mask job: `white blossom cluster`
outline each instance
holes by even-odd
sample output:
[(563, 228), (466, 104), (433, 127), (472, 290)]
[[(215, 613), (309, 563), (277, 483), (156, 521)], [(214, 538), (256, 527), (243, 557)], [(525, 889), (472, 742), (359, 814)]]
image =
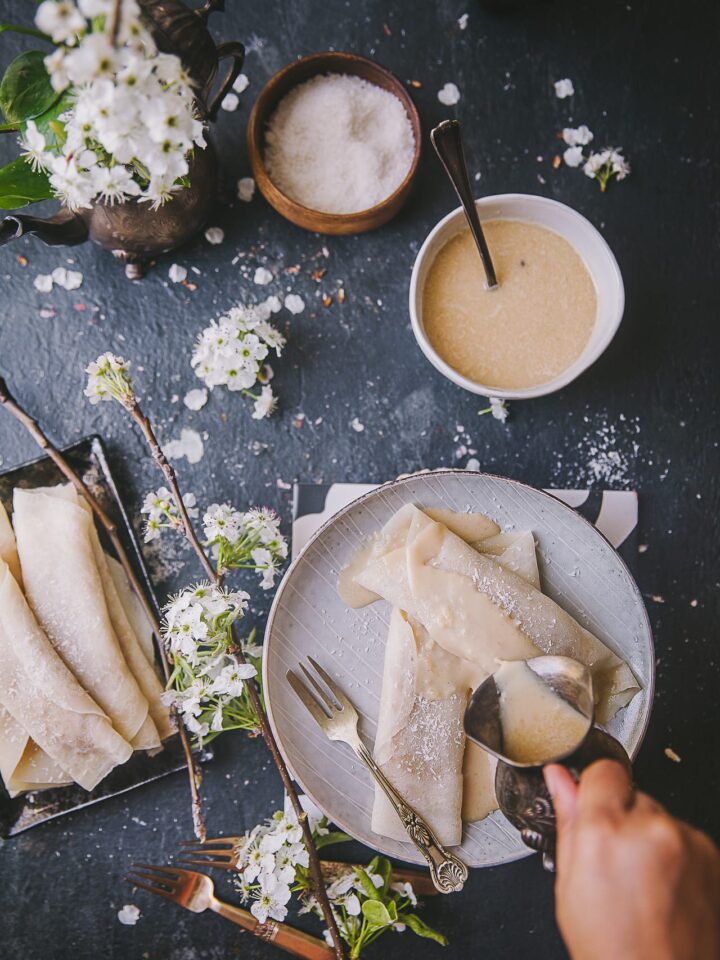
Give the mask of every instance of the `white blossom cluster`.
[(210, 505), (203, 518), (204, 532), (208, 544), (216, 548), (219, 570), (243, 567), (253, 568), (262, 574), (261, 587), (266, 590), (272, 588), (278, 567), (288, 554), (288, 543), (279, 530), (280, 519), (275, 512), (266, 508), (254, 508), (244, 513), (235, 510), (230, 503)]
[[(164, 486), (146, 495), (140, 513), (146, 516), (144, 536), (144, 542), (148, 543), (159, 538), (164, 529), (182, 530), (182, 523), (170, 491)], [(199, 517), (199, 511), (196, 505), (196, 496), (188, 491), (182, 498), (189, 517), (193, 519)]]
[[(174, 668), (170, 682), (172, 686), (163, 696), (164, 702), (175, 707), (189, 730), (200, 740), (224, 730), (239, 727), (247, 728), (247, 706), (241, 702), (245, 692), (245, 681), (257, 675), (256, 666), (251, 663), (240, 663), (232, 652), (234, 646), (231, 630), (232, 623), (243, 614), (249, 599), (248, 593), (231, 592), (208, 583), (202, 583), (183, 591), (166, 606), (163, 637)], [(257, 656), (259, 649), (245, 648), (246, 656)]]
[(22, 141), (26, 157), (34, 168), (46, 171), (55, 194), (72, 210), (87, 208), (97, 199), (111, 205), (133, 198), (158, 207), (185, 183), (193, 148), (205, 148), (204, 125), (196, 116), (193, 85), (178, 56), (159, 52), (142, 22), (136, 0), (124, 0), (116, 45), (111, 42), (110, 27), (115, 2), (109, 0), (65, 0), (44, 0), (37, 9), (35, 24), (59, 46), (44, 60), (54, 89), (65, 94), (69, 108), (58, 117), (62, 125), (51, 133), (41, 131), (34, 119), (27, 122)]
[[(268, 321), (273, 308), (266, 302), (256, 306), (235, 306), (203, 330), (194, 345), (191, 362), (196, 374), (211, 389), (222, 385), (233, 391), (239, 391), (255, 400), (252, 418), (260, 419), (272, 415), (278, 402), (267, 382), (272, 378), (272, 369), (265, 361), (270, 351), (274, 349), (279, 358), (285, 343), (285, 337)], [(250, 391), (258, 381), (262, 385), (259, 395)]]
[(109, 401), (115, 399), (126, 405), (132, 402), (133, 398), (132, 382), (128, 373), (130, 364), (121, 357), (108, 352), (101, 355), (86, 367), (88, 378), (84, 393), (91, 404), (96, 404), (102, 401)]
[(590, 151), (587, 155), (584, 148), (590, 144), (595, 137), (586, 125), (581, 125), (577, 128), (564, 128), (562, 132), (562, 138), (567, 146), (563, 154), (563, 159), (566, 165), (573, 168), (581, 167), (586, 176), (599, 180), (601, 190), (605, 190), (610, 179), (614, 177), (618, 180), (624, 179), (630, 172), (630, 165), (622, 153), (622, 148), (607, 147), (598, 152)]

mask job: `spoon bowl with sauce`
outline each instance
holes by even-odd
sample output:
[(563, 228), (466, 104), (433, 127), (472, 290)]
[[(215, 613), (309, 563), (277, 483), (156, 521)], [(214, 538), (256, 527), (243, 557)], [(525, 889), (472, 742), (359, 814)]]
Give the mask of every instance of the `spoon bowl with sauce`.
[(607, 348), (621, 322), (624, 306), (624, 290), (619, 267), (606, 241), (590, 222), (568, 206), (547, 198), (520, 194), (504, 194), (475, 201), (500, 286), (488, 291), (475, 244), (461, 207), (446, 216), (429, 234), (414, 263), (410, 288), (410, 315), (416, 340), (429, 361), (450, 380), (472, 393), (509, 399), (535, 398), (559, 390), (584, 372)]

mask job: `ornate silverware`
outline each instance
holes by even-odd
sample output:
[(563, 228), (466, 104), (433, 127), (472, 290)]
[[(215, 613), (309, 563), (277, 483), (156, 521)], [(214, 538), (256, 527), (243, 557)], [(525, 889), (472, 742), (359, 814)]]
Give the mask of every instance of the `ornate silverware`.
[(300, 663), (301, 668), (313, 692), (308, 687), (292, 670), (285, 674), (292, 688), (329, 739), (346, 743), (365, 764), (385, 793), (408, 833), (409, 837), (427, 861), (433, 882), (437, 890), (442, 893), (449, 893), (461, 890), (469, 874), (465, 864), (444, 848), (428, 825), (410, 805), (402, 798), (377, 764), (358, 734), (358, 715), (353, 705), (316, 661), (311, 657), (307, 660), (325, 687)]

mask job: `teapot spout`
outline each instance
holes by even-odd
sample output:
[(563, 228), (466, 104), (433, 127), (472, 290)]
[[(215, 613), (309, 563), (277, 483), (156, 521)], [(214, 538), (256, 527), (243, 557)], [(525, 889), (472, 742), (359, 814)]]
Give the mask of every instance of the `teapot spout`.
[(59, 245), (73, 246), (84, 242), (88, 239), (88, 228), (82, 219), (76, 214), (64, 208), (51, 217), (43, 219), (29, 216), (13, 214), (5, 217), (0, 224), (0, 247), (27, 234), (35, 235), (46, 244), (54, 246)]

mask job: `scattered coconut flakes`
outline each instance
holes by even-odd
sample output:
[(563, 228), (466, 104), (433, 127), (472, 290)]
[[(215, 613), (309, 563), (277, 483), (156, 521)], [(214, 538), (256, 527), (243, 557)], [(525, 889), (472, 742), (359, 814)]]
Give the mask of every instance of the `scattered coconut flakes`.
[(204, 447), (202, 439), (198, 432), (190, 428), (182, 428), (180, 439), (172, 440), (162, 446), (163, 451), (168, 458), (173, 459), (178, 459), (185, 457), (190, 464), (198, 463), (202, 458), (204, 453)]
[(460, 92), (456, 84), (448, 81), (437, 94), (437, 98), (443, 105), (450, 106), (457, 104), (460, 99)]
[(364, 424), (360, 421), (358, 417), (355, 417), (351, 422), (351, 427), (354, 431), (359, 433), (365, 430)]
[(477, 472), (480, 471), (480, 463), (478, 459), (470, 457), (465, 465), (465, 469), (469, 471), (473, 471)]
[(238, 94), (240, 94), (249, 87), (249, 80), (246, 74), (240, 73), (237, 77), (233, 83), (232, 88)]
[(187, 269), (180, 265), (173, 263), (168, 270), (168, 276), (171, 282), (176, 283), (181, 283), (187, 279)]
[(467, 27), (469, 19), (469, 13), (465, 13), (459, 17), (457, 21), (460, 30), (465, 30)]
[(562, 132), (562, 139), (568, 146), (587, 145), (594, 139), (594, 136), (587, 126), (583, 124), (576, 128), (564, 128)]
[(244, 202), (250, 202), (253, 198), (255, 191), (255, 180), (251, 177), (245, 177), (237, 180), (237, 195), (240, 200)]
[(218, 245), (223, 242), (225, 235), (223, 229), (219, 227), (209, 227), (205, 232), (205, 237), (207, 241), (213, 245)]
[(555, 82), (554, 86), (556, 97), (559, 99), (564, 99), (574, 95), (574, 87), (572, 82), (568, 77)]
[(49, 275), (38, 275), (34, 278), (33, 285), (39, 292), (47, 293), (51, 291), (53, 286), (53, 280), (52, 276), (48, 274)]
[(118, 911), (117, 916), (120, 923), (126, 925), (135, 925), (140, 917), (140, 910), (136, 905), (130, 904), (126, 904)]
[(563, 159), (566, 165), (572, 168), (578, 167), (583, 163), (585, 159), (582, 146), (577, 145), (567, 148), (563, 154)]
[(207, 403), (208, 397), (208, 391), (204, 388), (196, 388), (187, 392), (183, 400), (185, 406), (194, 411), (200, 410)]
[(83, 276), (82, 272), (69, 270), (63, 267), (57, 267), (52, 271), (51, 278), (53, 283), (69, 291), (77, 289), (82, 285), (83, 280)]
[(270, 270), (264, 267), (258, 267), (255, 271), (253, 279), (255, 284), (260, 285), (268, 285), (273, 279), (273, 275)]
[(282, 308), (282, 304), (278, 296), (274, 295), (270, 295), (264, 302), (265, 305), (270, 312), (274, 314), (279, 312)]
[(230, 92), (225, 96), (221, 102), (221, 108), (228, 112), (234, 112), (239, 105), (239, 98), (236, 93)]
[(305, 303), (302, 297), (296, 294), (288, 294), (284, 300), (284, 306), (291, 314), (298, 314), (303, 312), (305, 308)]
[(509, 410), (505, 400), (501, 398), (494, 397), (490, 397), (490, 411), (493, 418), (497, 419), (504, 423), (508, 418), (509, 414)]
[(682, 758), (670, 747), (666, 747), (664, 750), (664, 753), (667, 758), (676, 763), (682, 762)]

